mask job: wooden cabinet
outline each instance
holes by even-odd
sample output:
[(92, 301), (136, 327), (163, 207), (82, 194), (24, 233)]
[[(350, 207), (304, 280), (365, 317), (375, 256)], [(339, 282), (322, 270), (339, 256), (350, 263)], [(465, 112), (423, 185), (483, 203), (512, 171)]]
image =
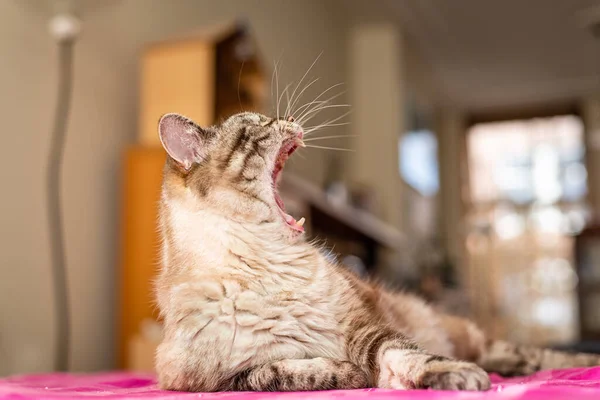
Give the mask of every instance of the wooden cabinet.
[(215, 69), (216, 63), (215, 48), (212, 43), (199, 39), (189, 39), (187, 40), (161, 43), (149, 46), (143, 53), (142, 59), (140, 89), (139, 143), (146, 146), (160, 146), (157, 130), (157, 123), (162, 115), (169, 112), (176, 112), (187, 116), (203, 126), (212, 124), (214, 119), (215, 97)]
[(159, 239), (157, 227), (157, 215), (163, 166), (165, 161), (165, 154), (162, 148), (155, 148), (136, 146), (127, 150), (124, 157), (123, 168), (121, 223), (121, 260), (119, 273), (120, 277), (119, 316), (119, 367), (126, 369), (132, 368), (136, 361), (131, 359), (132, 346), (141, 334), (140, 328), (145, 320), (156, 320), (158, 316), (154, 301), (152, 284), (159, 264)]

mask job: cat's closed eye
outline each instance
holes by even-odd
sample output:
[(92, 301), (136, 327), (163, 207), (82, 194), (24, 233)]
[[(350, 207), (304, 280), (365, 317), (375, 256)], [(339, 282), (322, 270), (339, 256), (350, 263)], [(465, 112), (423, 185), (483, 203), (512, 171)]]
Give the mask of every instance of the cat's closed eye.
[(268, 119), (265, 117), (257, 114), (247, 113), (248, 114), (243, 114), (241, 117), (241, 122), (244, 123), (248, 124), (265, 126), (267, 122), (268, 124)]
[(260, 116), (259, 120), (259, 124), (264, 127), (265, 126), (267, 126), (271, 121), (272, 120), (268, 118), (263, 116)]

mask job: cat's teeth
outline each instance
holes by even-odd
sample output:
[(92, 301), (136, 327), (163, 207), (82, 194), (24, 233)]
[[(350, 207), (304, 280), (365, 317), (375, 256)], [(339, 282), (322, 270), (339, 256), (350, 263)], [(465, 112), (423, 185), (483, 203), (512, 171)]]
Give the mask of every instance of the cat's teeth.
[(303, 216), (300, 220), (296, 221), (296, 225), (303, 227), (301, 226), (303, 226), (305, 222), (305, 218)]

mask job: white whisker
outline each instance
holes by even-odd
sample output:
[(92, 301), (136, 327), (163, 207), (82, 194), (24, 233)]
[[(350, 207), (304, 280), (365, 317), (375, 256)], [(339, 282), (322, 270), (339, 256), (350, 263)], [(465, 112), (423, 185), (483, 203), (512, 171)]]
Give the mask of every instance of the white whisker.
[[(295, 94), (297, 90), (308, 74), (312, 69), (324, 52), (322, 50), (304, 74), (296, 86), (296, 87), (292, 93), (291, 98), (293, 99)], [(288, 107), (286, 107), (286, 117), (288, 112), (292, 110), (288, 108), (290, 107), (288, 102)]]
[(322, 129), (333, 126), (341, 126), (349, 124), (349, 122), (335, 123), (338, 121), (342, 119), (348, 115), (351, 114), (352, 110), (350, 110), (337, 117), (315, 126), (309, 127), (305, 129), (305, 136), (307, 136), (311, 133), (317, 130)]
[[(291, 85), (291, 82), (289, 85), (288, 83), (279, 97), (277, 101), (277, 106), (279, 111), (279, 106), (284, 94), (286, 94), (286, 97), (289, 93), (288, 90)], [(289, 103), (289, 98), (287, 99), (288, 103)], [(287, 115), (283, 115), (284, 117)]]
[(299, 100), (301, 99), (305, 91), (313, 85), (313, 83), (317, 82), (319, 79), (320, 78), (316, 78), (314, 79), (300, 91), (294, 100), (291, 106), (290, 107), (290, 111), (292, 114), (292, 115), (297, 113), (298, 110), (294, 110), (294, 107), (298, 101)]
[[(273, 103), (273, 107), (271, 108), (274, 108), (275, 104), (276, 103), (272, 100), (274, 99), (273, 92), (274, 86), (274, 82), (276, 67), (276, 63), (274, 60), (274, 68), (272, 73), (271, 84), (271, 99)], [(273, 111), (275, 111), (274, 109)]]
[(349, 122), (344, 122), (340, 123), (336, 123), (334, 124), (326, 123), (318, 125), (304, 129), (304, 131), (305, 135), (319, 130), (331, 127), (342, 126), (348, 125), (351, 123)]
[(279, 79), (278, 72), (277, 67), (278, 69), (278, 63), (276, 63), (275, 66), (276, 85), (276, 89), (277, 111), (276, 109), (277, 120), (279, 120), (279, 100), (278, 102), (279, 96)]
[(301, 153), (303, 152), (295, 152), (294, 155), (295, 156), (289, 159), (293, 162), (295, 162), (294, 158), (299, 157), (304, 160), (305, 159), (307, 158)]
[(286, 111), (284, 116), (287, 116), (288, 109), (291, 97), (290, 96), (286, 85), (286, 91), (285, 89), (286, 97)]
[(240, 87), (242, 74), (245, 63), (245, 60), (243, 60), (240, 69), (238, 76), (237, 93), (238, 101), (240, 108), (240, 112), (242, 112), (244, 111), (241, 100), (240, 91)]
[(307, 108), (314, 104), (323, 104), (327, 102), (326, 100), (323, 100), (319, 101), (306, 103), (300, 107), (295, 111), (296, 115), (300, 110), (306, 111)]
[(314, 106), (312, 107), (307, 108), (299, 119), (303, 121), (303, 123), (307, 122), (308, 120), (304, 121), (303, 118), (305, 118), (308, 114), (312, 114), (314, 110), (319, 108), (330, 103), (331, 101), (344, 94), (345, 92), (346, 91), (342, 91), (322, 101), (317, 102), (316, 101)]
[(290, 111), (291, 115), (297, 114), (298, 110), (294, 110), (294, 106), (296, 105), (297, 101), (301, 99), (304, 92), (309, 88), (316, 82), (320, 79), (319, 78), (315, 78), (302, 89), (295, 99), (294, 100), (292, 95), (292, 97), (293, 101), (290, 107)]
[(311, 148), (322, 149), (330, 150), (343, 151), (353, 152), (356, 150), (351, 149), (339, 148), (323, 146), (311, 145), (306, 145), (307, 148)]
[[(303, 120), (298, 123), (301, 124), (309, 121), (317, 115), (316, 114), (325, 109), (335, 108), (350, 107), (350, 105), (348, 104), (335, 104), (333, 105), (326, 105), (314, 108), (308, 112), (303, 115)], [(307, 116), (311, 116), (305, 120), (304, 119), (304, 118), (309, 117)]]
[(317, 112), (323, 109), (341, 107), (350, 107), (350, 104), (328, 104), (324, 103), (326, 104), (316, 106), (308, 112), (304, 116), (312, 114), (313, 112)]
[[(341, 85), (343, 85), (343, 83), (339, 83), (331, 86), (323, 91), (310, 102), (305, 104), (306, 105), (310, 105), (314, 104), (318, 100), (326, 93), (335, 88)], [(305, 106), (303, 104), (303, 106), (301, 108)]]
[(304, 141), (302, 142), (308, 142), (320, 140), (330, 139), (341, 138), (352, 137), (356, 137), (359, 135), (331, 135), (333, 136), (316, 137), (302, 140)]

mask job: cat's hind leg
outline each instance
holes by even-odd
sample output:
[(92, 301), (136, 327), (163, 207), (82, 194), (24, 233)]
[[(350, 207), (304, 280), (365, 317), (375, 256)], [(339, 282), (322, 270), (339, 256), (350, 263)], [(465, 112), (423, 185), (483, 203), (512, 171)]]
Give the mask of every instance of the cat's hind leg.
[(448, 316), (440, 316), (442, 326), (448, 335), (454, 347), (454, 357), (463, 360), (475, 362), (488, 372), (495, 373), (505, 376), (518, 376), (529, 375), (542, 370), (579, 367), (600, 366), (600, 355), (575, 353), (570, 353), (524, 345), (519, 345), (503, 341), (486, 339), (485, 335), (476, 325), (469, 321), (461, 318)]
[(600, 356), (595, 354), (571, 353), (523, 345), (519, 345), (507, 342), (497, 340), (488, 342), (479, 363), (483, 368), (490, 372), (494, 372), (504, 376), (520, 376), (532, 374), (541, 370), (584, 367), (600, 366)]
[(369, 386), (366, 374), (351, 362), (322, 358), (314, 358), (312, 359), (285, 359), (254, 367), (237, 374), (233, 379), (228, 390), (237, 391), (308, 391), (342, 389), (353, 389), (364, 388)]

